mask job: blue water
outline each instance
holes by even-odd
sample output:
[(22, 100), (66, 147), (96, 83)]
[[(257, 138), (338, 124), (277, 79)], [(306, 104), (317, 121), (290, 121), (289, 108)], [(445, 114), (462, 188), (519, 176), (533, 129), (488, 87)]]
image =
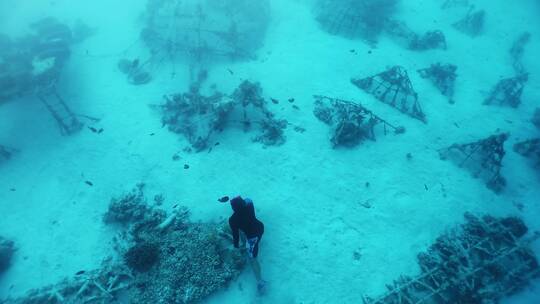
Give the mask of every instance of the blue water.
[[(175, 5), (162, 9), (154, 38), (175, 40), (174, 48), (161, 40), (150, 45), (140, 33), (149, 26), (151, 8), (146, 0), (125, 1), (0, 0), (0, 33), (12, 41), (0, 40), (0, 144), (11, 157), (0, 155), (0, 237), (13, 241), (15, 249), (6, 270), (0, 273), (0, 300), (20, 298), (29, 290), (57, 283), (81, 270), (98, 269), (103, 259), (114, 253), (112, 240), (118, 232), (101, 221), (111, 199), (128, 191), (141, 181), (150, 202), (159, 193), (166, 199), (160, 207), (170, 213), (177, 204), (188, 207), (193, 221), (214, 222), (229, 218), (231, 209), (215, 200), (221, 196), (242, 194), (253, 199), (258, 217), (266, 225), (258, 259), (269, 286), (266, 296), (256, 296), (254, 276), (248, 267), (229, 284), (203, 300), (210, 303), (360, 303), (363, 295), (375, 297), (386, 292), (385, 286), (401, 275), (418, 275), (417, 254), (426, 250), (440, 235), (464, 222), (463, 214), (519, 217), (529, 227), (529, 236), (540, 229), (540, 176), (533, 160), (513, 151), (516, 143), (540, 137), (540, 130), (531, 121), (540, 101), (540, 17), (539, 1), (447, 1), (401, 1), (378, 1), (363, 18), (372, 28), (350, 32), (343, 28), (334, 32), (320, 23), (320, 14), (337, 21), (345, 15), (344, 1), (327, 1), (321, 14), (321, 0), (274, 0), (268, 3), (237, 0), (211, 0), (169, 1), (186, 9), (175, 12)], [(236, 122), (215, 133), (201, 152), (185, 150), (194, 143), (162, 124), (163, 95), (188, 92), (195, 82), (206, 97), (218, 91), (230, 96), (244, 80), (260, 83), (268, 111), (288, 122), (282, 145), (267, 145), (251, 140), (259, 134), (255, 123), (248, 133)], [(384, 134), (381, 124), (375, 128), (376, 141), (367, 139), (354, 146), (332, 146), (331, 127), (314, 117), (314, 95), (322, 95), (359, 103), (393, 126), (404, 126), (405, 134)], [(499, 194), (486, 186), (486, 182), (450, 160), (441, 160), (438, 151), (455, 143), (467, 143), (508, 132), (501, 172), (507, 182)], [(425, 123), (381, 101), (351, 83), (351, 78), (366, 78), (395, 66), (405, 68), (426, 118)], [(23, 37), (41, 37), (30, 25), (49, 16), (75, 33), (76, 25), (86, 25), (81, 41), (69, 42), (69, 55), (50, 61), (39, 47), (25, 48)], [(518, 107), (483, 104), (499, 80), (517, 75), (510, 49), (522, 33), (531, 33), (519, 60), (528, 76)], [(444, 34), (446, 46), (423, 50), (412, 49), (407, 40), (384, 29), (383, 17), (402, 22), (416, 34), (439, 30)], [(66, 133), (38, 95), (49, 80), (81, 125)], [(453, 104), (429, 81), (415, 72), (438, 62), (457, 65)], [(471, 9), (485, 11), (484, 25), (477, 35), (467, 34), (453, 26)], [(536, 278), (502, 303), (540, 303), (540, 282)], [(198, 32), (195, 24), (175, 21), (181, 13), (195, 15), (200, 2), (208, 30)], [(118, 69), (120, 59), (149, 74), (148, 82), (138, 80)], [(231, 19), (236, 20), (240, 48), (235, 49), (222, 41), (224, 33), (232, 33)], [(537, 256), (540, 252), (540, 241), (529, 244)], [(208, 76), (197, 83), (201, 70)], [(20, 70), (33, 76), (18, 77)], [(41, 74), (54, 65), (52, 74)]]

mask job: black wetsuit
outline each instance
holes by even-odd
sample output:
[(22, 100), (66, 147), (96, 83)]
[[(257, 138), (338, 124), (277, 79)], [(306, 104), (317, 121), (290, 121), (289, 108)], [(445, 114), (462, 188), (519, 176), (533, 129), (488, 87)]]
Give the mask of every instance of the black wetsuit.
[(239, 231), (241, 230), (246, 236), (248, 243), (248, 252), (252, 258), (257, 257), (259, 244), (260, 241), (264, 232), (264, 224), (256, 218), (253, 203), (248, 201), (244, 206), (240, 206), (236, 208), (233, 208), (234, 212), (232, 216), (229, 219), (229, 223), (232, 231), (234, 246), (239, 249)]

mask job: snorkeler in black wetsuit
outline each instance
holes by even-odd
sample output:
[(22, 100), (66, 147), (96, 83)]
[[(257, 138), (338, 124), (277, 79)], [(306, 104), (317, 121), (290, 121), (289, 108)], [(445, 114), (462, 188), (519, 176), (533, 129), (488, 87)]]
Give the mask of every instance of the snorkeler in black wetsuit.
[(251, 265), (257, 280), (257, 288), (261, 294), (264, 290), (266, 281), (262, 280), (260, 266), (256, 258), (258, 254), (260, 241), (264, 232), (264, 224), (256, 218), (253, 203), (250, 199), (244, 199), (239, 196), (234, 198), (230, 202), (234, 213), (229, 219), (229, 224), (231, 228), (233, 237), (233, 243), (235, 248), (239, 248), (239, 244), (240, 230), (246, 235), (246, 245)]

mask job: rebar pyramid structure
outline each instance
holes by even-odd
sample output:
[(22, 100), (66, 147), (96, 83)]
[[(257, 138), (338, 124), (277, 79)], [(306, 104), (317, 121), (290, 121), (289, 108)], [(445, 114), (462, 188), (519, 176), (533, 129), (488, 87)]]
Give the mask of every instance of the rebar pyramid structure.
[(444, 96), (448, 97), (449, 101), (451, 104), (455, 103), (453, 99), (455, 88), (455, 81), (457, 76), (456, 72), (457, 66), (450, 64), (445, 64), (438, 63), (432, 64), (429, 68), (419, 69), (418, 72), (422, 78), (429, 79)]
[(422, 110), (421, 106), (418, 100), (418, 95), (414, 90), (406, 70), (400, 66), (395, 66), (385, 71), (370, 77), (357, 79), (352, 78), (351, 82), (359, 88), (372, 95), (380, 101), (389, 105), (408, 115), (425, 123), (426, 121), (426, 117)]
[(527, 228), (521, 219), (512, 217), (502, 218), (497, 218), (486, 216), (479, 218), (470, 214), (465, 214), (466, 223), (440, 236), (427, 251), (418, 255), (418, 262), (422, 273), (415, 276), (402, 276), (387, 286), (387, 292), (377, 298), (363, 297), (364, 304), (437, 304), (460, 303), (498, 303), (503, 298), (514, 294), (525, 288), (532, 280), (540, 276), (540, 270), (537, 258), (531, 248), (531, 243), (539, 238), (539, 234), (526, 237)]
[(405, 128), (394, 126), (361, 105), (353, 102), (319, 95), (314, 96), (315, 102), (314, 115), (320, 120), (331, 127), (331, 141), (334, 147), (342, 145), (345, 146), (353, 146), (367, 139), (376, 141), (376, 137), (374, 128), (378, 125), (382, 125), (385, 135), (390, 131), (399, 134), (405, 132)]
[(506, 184), (506, 180), (501, 174), (502, 163), (505, 153), (504, 144), (510, 135), (506, 133), (494, 135), (484, 139), (470, 143), (460, 144), (454, 144), (447, 148), (439, 150), (440, 157), (444, 160), (450, 160), (460, 167), (466, 169), (472, 173), (475, 178), (480, 178), (486, 183), (487, 187), (497, 193), (503, 190)]
[(514, 146), (514, 151), (525, 157), (526, 157), (532, 160), (534, 165), (537, 170), (540, 170), (540, 138), (531, 139), (516, 143)]
[(468, 11), (467, 15), (457, 22), (453, 24), (454, 28), (461, 32), (470, 36), (475, 37), (481, 34), (483, 30), (485, 21), (485, 11), (481, 10), (475, 10), (473, 5), (471, 6), (469, 11)]
[(489, 105), (495, 105), (508, 106), (516, 108), (521, 104), (521, 98), (525, 84), (528, 80), (528, 74), (522, 74), (517, 76), (500, 80), (497, 84), (492, 90), (487, 98), (485, 99), (484, 104)]
[(38, 97), (43, 103), (56, 121), (60, 129), (62, 135), (71, 135), (81, 130), (83, 125), (78, 119), (74, 112), (68, 106), (65, 101), (59, 94), (54, 86), (45, 89), (41, 89), (37, 94)]

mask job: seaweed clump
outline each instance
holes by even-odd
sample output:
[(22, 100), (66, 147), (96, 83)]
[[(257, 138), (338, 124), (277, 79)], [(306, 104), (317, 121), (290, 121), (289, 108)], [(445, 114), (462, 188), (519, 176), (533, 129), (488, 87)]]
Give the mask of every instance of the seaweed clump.
[(394, 66), (385, 71), (369, 77), (363, 78), (355, 78), (351, 79), (352, 83), (362, 90), (374, 96), (376, 99), (393, 107), (404, 113), (425, 123), (426, 117), (422, 110), (421, 106), (418, 100), (418, 95), (414, 89), (408, 75), (407, 71), (402, 67), (398, 66)]
[(387, 285), (388, 291), (383, 295), (375, 299), (364, 296), (364, 304), (407, 304), (430, 303), (438, 304), (449, 303), (498, 303), (502, 298), (513, 295), (527, 287), (531, 281), (540, 275), (540, 270), (537, 259), (531, 247), (531, 243), (539, 238), (539, 234), (526, 238), (528, 228), (520, 218), (514, 217), (497, 218), (490, 216), (477, 217), (466, 212), (465, 217), (465, 223), (440, 236), (426, 251), (418, 254), (418, 263), (422, 272), (415, 276), (402, 276), (391, 284)]
[(283, 119), (276, 119), (273, 113), (268, 110), (267, 101), (263, 98), (261, 85), (256, 82), (244, 81), (230, 96), (217, 92), (210, 96), (205, 96), (200, 93), (200, 82), (192, 86), (189, 92), (165, 97), (166, 103), (160, 107), (163, 113), (162, 120), (163, 124), (168, 126), (170, 131), (182, 134), (186, 137), (196, 151), (200, 151), (208, 147), (210, 140), (215, 133), (223, 131), (227, 127), (234, 124), (240, 123), (245, 132), (250, 131), (254, 125), (258, 125), (260, 134), (254, 137), (253, 141), (260, 142), (266, 145), (282, 145), (285, 141), (284, 130), (288, 123)]
[(11, 265), (12, 258), (16, 250), (14, 245), (14, 241), (8, 240), (0, 236), (0, 274), (6, 271)]
[(453, 104), (455, 103), (453, 99), (455, 88), (455, 81), (457, 76), (456, 71), (458, 66), (451, 64), (445, 64), (437, 63), (433, 64), (428, 68), (417, 70), (422, 78), (429, 79), (441, 93), (449, 99), (449, 103)]
[(322, 96), (314, 96), (315, 102), (314, 115), (320, 120), (330, 126), (331, 130), (331, 136), (330, 140), (334, 147), (339, 146), (354, 146), (365, 140), (376, 140), (374, 128), (381, 123), (384, 129), (385, 136), (388, 130), (392, 130), (397, 134), (403, 133), (406, 130), (402, 127), (396, 127), (379, 117), (369, 110), (359, 104), (353, 102)]
[(502, 163), (505, 153), (504, 144), (510, 135), (506, 133), (494, 135), (484, 139), (469, 143), (461, 144), (454, 144), (447, 148), (439, 150), (440, 158), (444, 160), (450, 160), (457, 164), (460, 168), (464, 168), (472, 173), (475, 178), (480, 178), (486, 182), (487, 187), (496, 193), (500, 193), (506, 185), (506, 180), (501, 174)]

